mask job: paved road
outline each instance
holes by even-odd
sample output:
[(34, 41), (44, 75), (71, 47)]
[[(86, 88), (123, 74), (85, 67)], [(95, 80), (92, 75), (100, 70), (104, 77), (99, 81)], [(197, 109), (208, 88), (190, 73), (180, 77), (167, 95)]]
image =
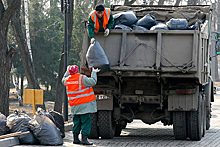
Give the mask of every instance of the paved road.
[[(178, 146), (185, 147), (183, 146), (190, 147), (198, 147), (196, 146), (204, 147), (208, 146), (213, 147), (220, 147), (220, 92), (217, 92), (219, 93), (215, 95), (215, 101), (212, 106), (213, 106), (212, 113), (211, 126), (210, 130), (206, 131), (205, 137), (203, 137), (201, 141), (195, 141), (187, 140), (183, 141), (174, 139), (172, 126), (165, 126), (164, 127), (162, 123), (157, 123), (153, 125), (148, 125), (141, 122), (143, 121), (136, 120), (131, 123), (127, 125), (126, 129), (123, 130), (121, 136), (119, 137), (114, 137), (114, 139), (90, 139), (89, 141), (94, 143), (93, 147), (94, 146), (101, 147), (105, 147), (107, 146), (112, 147), (116, 146), (123, 147), (149, 147), (169, 147)], [(64, 140), (64, 145), (62, 146), (73, 146), (77, 147), (83, 145), (78, 145), (72, 144), (72, 134), (71, 132), (67, 132), (65, 137)], [(26, 147), (24, 146), (15, 146), (18, 147)]]

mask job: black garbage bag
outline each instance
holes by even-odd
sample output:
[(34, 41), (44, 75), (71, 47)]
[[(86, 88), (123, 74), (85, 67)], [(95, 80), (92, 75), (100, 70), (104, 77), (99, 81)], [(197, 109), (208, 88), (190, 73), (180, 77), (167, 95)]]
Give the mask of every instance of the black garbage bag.
[(149, 29), (153, 26), (157, 24), (157, 22), (154, 16), (149, 14), (146, 15), (137, 21), (136, 25), (139, 26), (145, 27), (145, 28)]
[(149, 29), (146, 28), (141, 26), (133, 25), (133, 30), (145, 30), (145, 31)]
[(114, 29), (118, 29), (127, 30), (132, 30), (132, 28), (128, 26), (121, 24), (119, 24), (115, 26)]
[(35, 136), (39, 141), (41, 145), (50, 145), (52, 146), (57, 145), (61, 145), (63, 144), (63, 140), (60, 135), (60, 131), (59, 130), (51, 120), (46, 116), (45, 115), (39, 114), (36, 113), (35, 118), (29, 122), (30, 127), (33, 132), (33, 133)]
[(156, 24), (158, 25), (152, 26), (150, 30), (169, 30), (166, 24), (160, 23)]
[(0, 136), (3, 135), (7, 134), (8, 130), (8, 128), (6, 124), (7, 122), (6, 116), (0, 112)]
[(115, 25), (122, 24), (128, 26), (130, 26), (136, 23), (137, 22), (137, 18), (134, 13), (135, 12), (130, 11), (128, 12), (123, 12), (116, 14), (113, 15), (114, 21), (115, 21)]
[(110, 63), (107, 56), (106, 55), (103, 49), (97, 40), (95, 40), (94, 44), (92, 44), (90, 45), (86, 55), (86, 57), (88, 64), (89, 68), (93, 68), (92, 67), (101, 69), (100, 73), (98, 74), (103, 73), (109, 70), (110, 68)]
[(7, 119), (7, 125), (9, 128), (10, 132), (14, 133), (18, 132), (22, 131), (20, 132), (25, 132), (30, 131), (30, 133), (22, 135), (18, 137), (21, 144), (36, 144), (40, 143), (38, 141), (33, 134), (29, 127), (28, 123), (31, 119), (28, 115), (24, 113), (20, 113), (19, 111), (15, 111), (15, 112), (8, 116)]
[(48, 111), (50, 112), (46, 112), (45, 115), (52, 120), (52, 121), (60, 131), (60, 135), (63, 139), (65, 136), (64, 125), (64, 121), (63, 117), (59, 112), (53, 111)]
[(185, 19), (175, 19), (173, 18), (171, 19), (166, 23), (169, 29), (172, 30), (187, 30), (189, 26), (188, 23), (189, 22)]

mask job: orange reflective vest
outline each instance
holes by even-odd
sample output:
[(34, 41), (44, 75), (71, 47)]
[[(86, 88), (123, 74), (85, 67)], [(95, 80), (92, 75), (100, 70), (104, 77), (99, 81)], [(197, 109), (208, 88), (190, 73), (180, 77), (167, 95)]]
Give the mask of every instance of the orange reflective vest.
[(73, 106), (88, 103), (96, 100), (95, 97), (94, 92), (92, 87), (84, 87), (83, 84), (83, 75), (79, 74), (73, 74), (75, 75), (71, 75), (66, 79), (65, 84), (67, 92), (68, 100), (70, 106)]
[[(99, 23), (98, 18), (96, 14), (96, 11), (95, 10), (90, 13), (91, 18), (94, 23), (95, 31), (95, 33), (98, 33), (99, 29)], [(110, 12), (110, 8), (105, 8), (103, 16), (103, 28), (106, 29), (106, 24), (107, 26), (111, 13)]]

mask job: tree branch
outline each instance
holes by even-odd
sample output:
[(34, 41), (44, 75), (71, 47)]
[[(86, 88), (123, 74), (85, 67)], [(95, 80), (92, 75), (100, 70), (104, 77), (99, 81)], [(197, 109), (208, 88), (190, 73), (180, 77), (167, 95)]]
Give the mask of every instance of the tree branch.
[(124, 5), (131, 5), (137, 0), (130, 0), (132, 1), (126, 0), (124, 1)]
[(0, 18), (2, 18), (4, 14), (5, 8), (4, 9), (4, 5), (2, 1), (3, 0), (0, 0)]
[(3, 20), (5, 22), (2, 22), (6, 25), (8, 25), (11, 18), (14, 14), (17, 9), (18, 9), (21, 4), (21, 0), (7, 0), (8, 8), (5, 10)]

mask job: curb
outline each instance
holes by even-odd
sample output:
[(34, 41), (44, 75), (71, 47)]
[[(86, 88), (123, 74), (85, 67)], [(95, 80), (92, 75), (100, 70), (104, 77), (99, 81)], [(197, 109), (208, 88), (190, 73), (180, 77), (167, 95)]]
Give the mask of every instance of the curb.
[(64, 128), (65, 132), (72, 131), (73, 123), (74, 122), (70, 122), (72, 123), (64, 124)]

